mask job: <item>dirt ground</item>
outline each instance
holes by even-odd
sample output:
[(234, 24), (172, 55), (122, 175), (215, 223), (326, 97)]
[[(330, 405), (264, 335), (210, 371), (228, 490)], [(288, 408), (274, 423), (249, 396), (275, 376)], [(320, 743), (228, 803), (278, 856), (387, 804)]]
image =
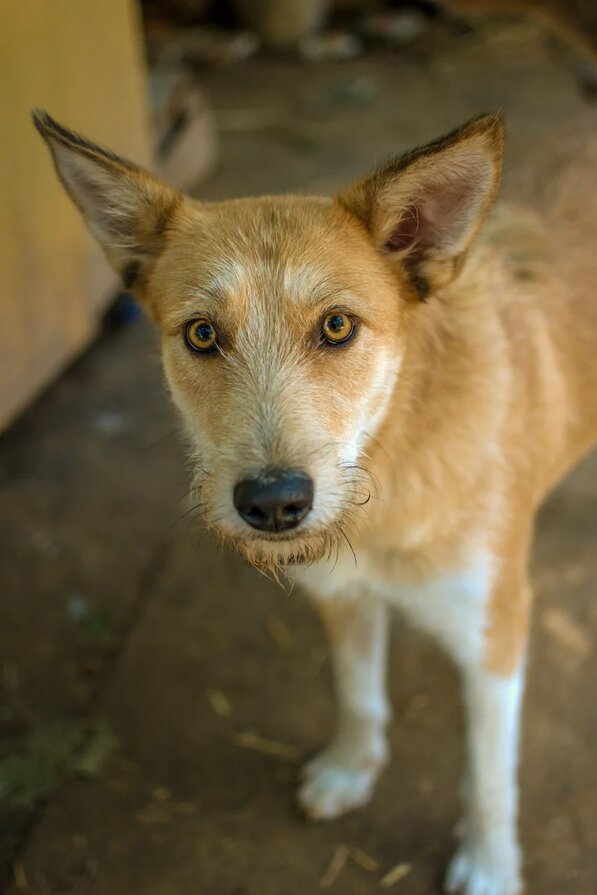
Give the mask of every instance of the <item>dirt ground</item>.
[[(324, 742), (333, 725), (328, 659), (318, 623), (300, 594), (286, 595), (234, 556), (220, 555), (185, 517), (185, 457), (173, 412), (162, 389), (156, 338), (148, 322), (137, 320), (108, 331), (0, 442), (0, 786), (1, 884), (8, 895), (307, 895), (321, 891), (350, 895), (389, 891), (407, 895), (435, 893), (451, 850), (462, 742), (457, 676), (434, 645), (396, 621), (390, 677), (395, 716), (391, 729), (392, 759), (368, 808), (329, 825), (306, 825), (294, 804), (298, 765)], [(508, 164), (597, 111), (583, 103), (567, 63), (527, 26), (501, 27), (482, 34), (430, 34), (424, 48), (311, 67), (267, 58), (201, 75), (221, 127), (221, 163), (199, 195), (208, 198), (289, 190), (328, 191), (387, 156), (450, 128), (471, 114), (500, 107), (510, 123)], [(597, 456), (591, 457), (552, 496), (540, 518), (533, 568), (537, 597), (523, 735), (521, 826), (528, 895), (593, 895), (597, 889), (597, 706), (596, 587)], [(340, 845), (349, 849), (339, 873), (324, 876)], [(404, 864), (401, 878), (384, 890), (379, 881), (397, 864)], [(249, 733), (279, 744), (268, 752), (256, 750)]]

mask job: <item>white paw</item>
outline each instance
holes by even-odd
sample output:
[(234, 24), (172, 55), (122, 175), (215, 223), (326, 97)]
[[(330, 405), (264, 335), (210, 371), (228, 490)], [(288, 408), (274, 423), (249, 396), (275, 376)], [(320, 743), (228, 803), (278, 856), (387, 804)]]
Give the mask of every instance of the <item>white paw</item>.
[(298, 793), (299, 804), (309, 817), (315, 820), (327, 820), (335, 818), (352, 809), (363, 805), (370, 799), (378, 774), (376, 770), (356, 770), (326, 762), (320, 756), (307, 766), (303, 771), (305, 779)]
[(301, 807), (310, 818), (317, 820), (327, 820), (337, 817), (350, 810), (363, 805), (369, 800), (380, 772), (388, 759), (388, 749), (383, 730), (378, 726), (361, 724), (338, 733), (331, 743), (302, 769), (303, 783), (298, 792), (298, 800)]
[(465, 842), (456, 853), (449, 866), (444, 885), (445, 891), (451, 895), (519, 895), (522, 889), (517, 851), (513, 848), (502, 854), (501, 850), (494, 851), (474, 842)]

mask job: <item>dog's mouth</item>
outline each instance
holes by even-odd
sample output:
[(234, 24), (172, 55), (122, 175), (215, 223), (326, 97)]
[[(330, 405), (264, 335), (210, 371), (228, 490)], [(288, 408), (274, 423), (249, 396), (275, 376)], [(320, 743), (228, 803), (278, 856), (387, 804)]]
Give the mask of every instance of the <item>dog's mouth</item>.
[(312, 532), (303, 532), (297, 531), (294, 535), (284, 534), (261, 535), (258, 537), (230, 538), (230, 543), (244, 558), (261, 571), (272, 572), (282, 571), (289, 567), (311, 563), (321, 559), (331, 551), (332, 547), (329, 536)]

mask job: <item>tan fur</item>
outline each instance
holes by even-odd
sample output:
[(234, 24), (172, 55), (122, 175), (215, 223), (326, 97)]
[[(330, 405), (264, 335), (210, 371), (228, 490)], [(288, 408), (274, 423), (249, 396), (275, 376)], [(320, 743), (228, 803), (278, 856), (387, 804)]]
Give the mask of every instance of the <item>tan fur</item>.
[[(472, 755), (510, 780), (516, 723), (505, 714), (502, 754), (494, 754), (491, 715), (485, 702), (495, 691), (516, 716), (531, 602), (527, 566), (536, 510), (549, 490), (597, 440), (597, 254), (595, 250), (597, 142), (574, 145), (523, 180), (529, 201), (497, 206), (479, 233), (497, 191), (503, 140), (500, 120), (488, 115), (380, 169), (333, 199), (286, 196), (203, 204), (178, 196), (148, 176), (41, 117), (37, 122), (54, 153), (61, 176), (118, 270), (137, 263), (136, 292), (162, 328), (163, 367), (191, 440), (195, 490), (210, 528), (233, 543), (253, 564), (277, 574), (293, 562), (336, 561), (347, 601), (360, 598), (367, 579), (412, 596), (415, 614), (437, 598), (433, 588), (479, 566), (491, 583), (480, 632), (483, 639), (481, 667), (473, 669), (472, 648), (459, 650), (454, 623), (445, 636), (467, 674), (471, 705), (489, 732), (471, 740)], [(382, 693), (383, 618), (379, 613), (335, 603), (322, 610), (344, 674), (357, 691), (363, 674), (370, 677), (374, 709), (368, 710), (366, 694), (345, 695), (346, 735), (332, 751), (349, 768), (322, 790), (321, 764), (302, 794), (303, 802), (319, 816), (332, 816), (365, 800), (375, 779), (362, 770), (383, 761), (384, 699)], [(249, 528), (235, 511), (231, 497), (235, 482), (273, 467), (306, 469), (316, 484), (311, 516), (296, 532), (270, 536)], [(452, 888), (472, 879), (467, 892), (517, 892), (517, 848), (510, 831), (499, 848), (486, 842), (478, 855), (471, 846), (454, 871)], [(355, 338), (344, 346), (321, 345), (321, 317), (336, 308), (352, 315), (358, 325)], [(219, 333), (219, 351), (203, 358), (191, 352), (183, 339), (187, 320), (209, 318)], [(497, 874), (504, 853), (508, 871), (492, 888), (476, 888), (485, 873)], [(501, 820), (511, 832), (515, 821), (515, 796), (508, 796)], [(477, 811), (490, 812), (494, 799), (480, 786)], [(313, 578), (315, 591), (333, 588), (331, 577)], [(365, 573), (350, 572), (353, 551)], [(130, 239), (119, 240), (124, 211)], [(441, 640), (442, 613), (430, 623)], [(348, 738), (361, 744), (346, 759)], [(487, 869), (479, 856), (497, 850)], [(514, 682), (511, 691), (499, 687), (500, 676)], [(347, 668), (351, 661), (364, 669), (361, 676)]]

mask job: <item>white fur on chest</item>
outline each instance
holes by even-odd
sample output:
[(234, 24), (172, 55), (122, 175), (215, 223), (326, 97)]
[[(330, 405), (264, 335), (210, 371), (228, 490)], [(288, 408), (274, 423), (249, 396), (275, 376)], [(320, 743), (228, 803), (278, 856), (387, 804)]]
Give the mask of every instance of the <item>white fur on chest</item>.
[(466, 567), (460, 570), (422, 577), (411, 574), (407, 564), (397, 565), (395, 574), (379, 573), (372, 561), (360, 557), (356, 567), (352, 557), (343, 559), (333, 568), (329, 563), (319, 563), (305, 570), (297, 570), (296, 580), (318, 599), (366, 599), (375, 596), (400, 609), (410, 622), (433, 636), (462, 665), (479, 662), (483, 652), (488, 600), (494, 571), (492, 559), (487, 553), (476, 555)]

